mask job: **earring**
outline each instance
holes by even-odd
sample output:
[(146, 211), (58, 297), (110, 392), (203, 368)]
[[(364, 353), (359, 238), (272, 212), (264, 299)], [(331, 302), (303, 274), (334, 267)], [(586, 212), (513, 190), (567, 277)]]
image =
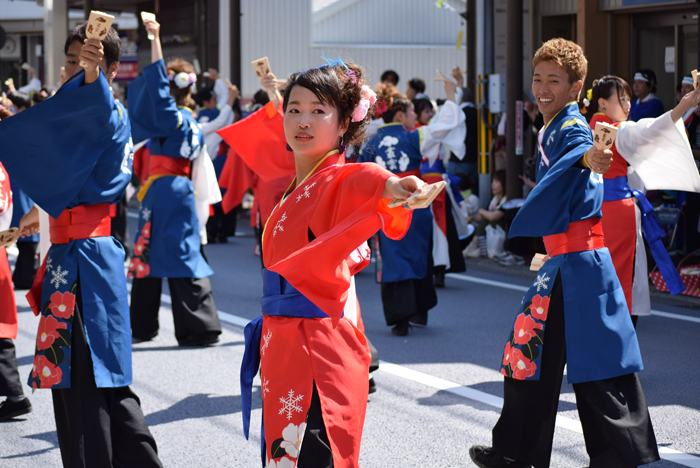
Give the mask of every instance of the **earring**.
[(344, 154), (346, 149), (346, 147), (343, 143), (343, 136), (342, 131), (340, 134), (341, 138), (340, 142), (339, 151), (340, 154)]
[(604, 106), (602, 110), (604, 113), (606, 110), (606, 109)]
[(287, 151), (292, 152), (293, 152), (293, 150), (289, 144), (287, 142), (286, 149)]

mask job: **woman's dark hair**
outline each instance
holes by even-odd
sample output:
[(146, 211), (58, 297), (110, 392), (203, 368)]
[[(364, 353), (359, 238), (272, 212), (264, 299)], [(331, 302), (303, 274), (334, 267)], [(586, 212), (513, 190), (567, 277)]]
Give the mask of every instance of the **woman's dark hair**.
[(362, 98), (361, 87), (367, 84), (364, 77), (364, 72), (361, 67), (353, 63), (344, 64), (340, 62), (291, 74), (284, 91), (283, 110), (286, 111), (291, 91), (296, 86), (304, 87), (310, 91), (324, 104), (335, 108), (338, 112), (339, 124), (347, 119), (349, 123), (347, 130), (344, 134), (342, 140), (344, 145), (360, 144), (364, 139), (366, 128), (370, 122), (372, 113), (371, 107), (363, 120), (358, 122), (352, 122), (351, 115)]
[(408, 85), (418, 93), (424, 93), (425, 91), (426, 85), (424, 81), (422, 79), (418, 78), (414, 78), (408, 81)]
[(264, 89), (260, 89), (254, 94), (252, 100), (254, 104), (258, 104), (262, 106), (263, 106), (269, 102), (269, 97), (267, 93)]
[(199, 90), (194, 97), (194, 99), (198, 106), (203, 106), (204, 101), (210, 101), (214, 95), (214, 89), (206, 87)]
[(393, 70), (387, 70), (382, 73), (380, 80), (381, 82), (385, 82), (388, 81), (392, 83), (396, 86), (399, 82), (399, 77), (398, 73)]
[[(121, 40), (115, 29), (111, 27), (106, 36), (101, 42), (102, 42), (104, 49), (104, 54), (108, 68), (115, 63), (119, 63), (121, 55)], [(73, 42), (77, 41), (83, 44), (87, 38), (86, 33), (87, 21), (81, 25), (75, 27), (73, 31), (67, 37), (64, 47), (64, 53), (67, 55), (69, 47)]]
[(587, 108), (589, 114), (592, 115), (599, 111), (598, 102), (599, 98), (606, 99), (610, 99), (613, 95), (617, 96), (619, 101), (620, 96), (626, 94), (631, 98), (633, 95), (631, 87), (626, 81), (619, 77), (612, 75), (606, 75), (594, 82), (589, 106)]
[[(170, 81), (170, 93), (175, 99), (178, 106), (187, 106), (189, 102), (192, 89), (191, 85), (184, 88), (179, 88), (175, 82), (175, 80)], [(189, 62), (180, 58), (169, 59), (166, 65), (166, 71), (171, 71), (176, 75), (181, 72), (188, 73), (194, 73), (194, 66)]]
[(7, 98), (11, 101), (16, 109), (23, 108), (29, 108), (31, 105), (31, 101), (28, 95), (22, 92), (18, 91), (14, 91), (7, 94)]
[(505, 170), (496, 170), (492, 175), (492, 179), (498, 180), (501, 184), (503, 189), (503, 193), (505, 194), (506, 182), (506, 174)]
[(412, 103), (405, 95), (401, 94), (397, 91), (395, 86), (390, 83), (379, 83), (375, 89), (377, 96), (377, 102), (375, 106), (377, 118), (381, 117), (385, 123), (392, 123), (397, 112), (407, 112)]
[(651, 93), (655, 93), (657, 89), (656, 87), (657, 79), (654, 71), (650, 69), (640, 69), (635, 72), (635, 74), (639, 73), (647, 80), (646, 83), (647, 87), (649, 88)]
[(421, 99), (416, 99), (412, 100), (413, 106), (414, 104), (414, 109), (418, 117), (420, 117), (421, 113), (426, 110), (429, 109), (433, 110), (432, 109), (432, 104), (430, 100), (423, 98), (419, 98)]

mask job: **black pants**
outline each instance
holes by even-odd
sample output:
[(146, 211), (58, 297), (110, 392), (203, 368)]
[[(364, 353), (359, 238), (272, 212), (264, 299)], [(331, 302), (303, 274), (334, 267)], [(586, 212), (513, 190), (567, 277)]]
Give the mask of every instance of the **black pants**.
[(241, 208), (241, 205), (236, 205), (229, 213), (224, 213), (221, 202), (212, 206), (214, 214), (208, 218), (206, 227), (208, 240), (211, 244), (229, 237), (235, 236), (237, 224), (238, 214)]
[[(558, 405), (566, 356), (563, 292), (560, 277), (557, 275), (552, 291), (546, 325), (539, 381), (522, 381), (509, 378), (504, 379), (504, 404), (500, 418), (492, 432), (494, 450), (500, 455), (541, 468), (549, 467)], [(621, 468), (634, 467), (659, 460), (656, 442), (644, 395), (637, 375), (634, 373), (604, 380), (573, 384), (591, 468)]]
[(307, 425), (298, 458), (297, 468), (333, 468), (333, 462), (332, 453), (324, 422), (322, 417), (322, 413), (319, 396), (314, 382), (311, 402), (306, 421)]
[(131, 243), (129, 234), (127, 221), (128, 201), (125, 193), (121, 200), (116, 205), (116, 213), (115, 217), (111, 219), (111, 235), (122, 245), (125, 250), (125, 256), (128, 260), (131, 256)]
[(23, 395), (23, 391), (18, 370), (15, 347), (12, 339), (6, 338), (0, 338), (0, 396), (19, 396)]
[[(212, 294), (210, 279), (206, 277), (201, 279), (187, 278), (168, 278), (168, 282), (172, 301), (172, 309), (175, 328), (175, 335), (179, 344), (184, 345), (221, 334), (222, 329)], [(158, 313), (160, 308), (160, 301), (162, 289), (162, 278), (147, 277), (145, 278), (134, 278), (132, 284), (130, 313), (131, 317), (132, 334), (136, 339), (149, 340), (156, 336), (159, 329)]]
[(64, 468), (163, 468), (157, 454), (156, 444), (145, 422), (138, 397), (129, 387), (107, 388), (96, 388), (92, 360), (83, 325), (81, 296), (78, 291), (71, 341), (71, 388), (52, 390), (58, 440)]
[(381, 295), (386, 323), (391, 326), (403, 321), (408, 321), (421, 325), (427, 325), (429, 309), (433, 308), (437, 303), (437, 297), (433, 281), (433, 268), (429, 267), (427, 276), (421, 279), (412, 279), (394, 282), (381, 282)]
[(37, 252), (38, 242), (31, 242), (21, 241), (16, 244), (19, 251), (12, 277), (13, 282), (16, 289), (27, 289), (31, 288), (35, 276), (39, 267), (39, 260), (36, 254)]

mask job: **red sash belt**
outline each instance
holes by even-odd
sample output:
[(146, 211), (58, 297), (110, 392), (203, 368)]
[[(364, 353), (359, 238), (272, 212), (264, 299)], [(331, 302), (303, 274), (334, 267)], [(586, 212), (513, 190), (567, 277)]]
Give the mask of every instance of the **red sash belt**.
[[(58, 218), (50, 217), (49, 229), (51, 244), (65, 244), (77, 239), (83, 239), (109, 236), (111, 228), (110, 203), (84, 205), (64, 210)], [(35, 277), (31, 288), (26, 296), (27, 300), (35, 315), (39, 315), (41, 311), (41, 300), (43, 280), (46, 272), (46, 257)]]
[(393, 174), (397, 177), (401, 178), (409, 176), (415, 176), (419, 178), (423, 178), (422, 177), (419, 167), (415, 169)]
[(568, 253), (594, 250), (604, 248), (605, 244), (601, 219), (598, 217), (588, 219), (570, 223), (566, 232), (559, 234), (547, 236), (543, 238), (548, 255), (551, 257)]
[(175, 158), (158, 155), (150, 155), (149, 176), (160, 175), (169, 175), (189, 177), (191, 173), (191, 161), (184, 158)]
[(64, 210), (59, 217), (55, 219), (50, 216), (50, 236), (52, 244), (64, 244), (77, 239), (83, 239), (97, 237), (109, 236), (111, 228), (110, 206), (107, 202), (102, 204), (78, 206), (74, 208)]

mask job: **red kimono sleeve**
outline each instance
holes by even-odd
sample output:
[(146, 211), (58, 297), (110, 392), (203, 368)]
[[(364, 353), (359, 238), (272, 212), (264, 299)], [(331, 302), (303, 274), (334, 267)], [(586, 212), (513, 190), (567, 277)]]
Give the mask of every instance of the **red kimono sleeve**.
[(382, 199), (386, 180), (393, 175), (375, 164), (353, 164), (340, 167), (332, 181), (324, 185), (309, 227), (317, 236), (315, 240), (292, 254), (268, 267), (282, 276), (333, 319), (335, 323), (342, 317), (351, 277), (351, 272), (346, 259), (360, 244), (382, 229), (389, 238), (400, 239), (409, 229), (413, 211), (401, 208), (388, 208), (389, 199)]
[(271, 101), (268, 104), (244, 119), (222, 129), (217, 132), (228, 145), (241, 157), (248, 167), (262, 179), (267, 180), (272, 180), (295, 175), (295, 167), (293, 153), (286, 150), (287, 143), (284, 135), (282, 106), (275, 110)]
[(219, 186), (227, 191), (223, 194), (222, 205), (223, 212), (227, 213), (240, 204), (246, 191), (251, 187), (254, 176), (252, 172), (234, 150), (230, 149), (229, 153), (219, 178)]

